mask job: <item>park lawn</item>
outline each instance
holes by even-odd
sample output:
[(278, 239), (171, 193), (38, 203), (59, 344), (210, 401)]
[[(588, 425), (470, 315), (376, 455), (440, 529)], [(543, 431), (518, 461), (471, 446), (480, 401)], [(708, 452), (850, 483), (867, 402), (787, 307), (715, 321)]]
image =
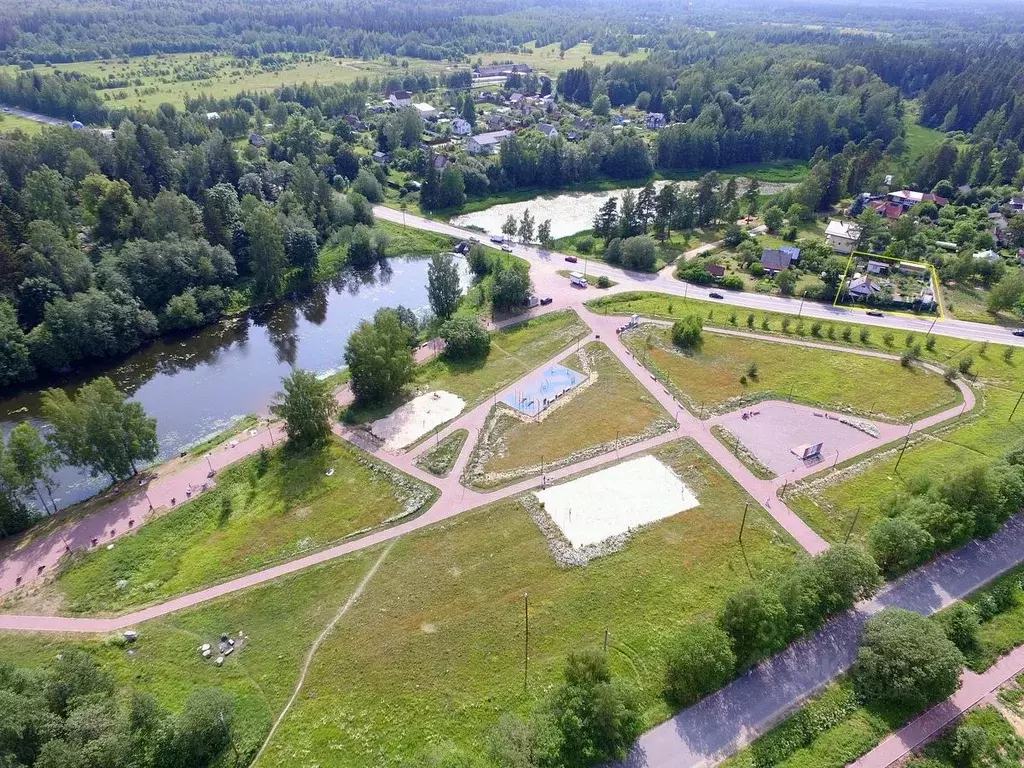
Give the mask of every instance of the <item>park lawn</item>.
[(468, 409), (535, 369), (577, 340), (588, 335), (589, 329), (573, 310), (563, 310), (538, 316), (503, 328), (492, 333), (490, 351), (482, 361), (452, 361), (441, 356), (417, 369), (414, 383), (421, 391), (440, 390), (451, 392), (463, 398)]
[(859, 704), (851, 679), (845, 676), (831, 684), (774, 728), (722, 763), (722, 768), (842, 768), (869, 751), (890, 733), (911, 719), (915, 712), (911, 709)]
[[(736, 539), (748, 495), (691, 441), (678, 441), (655, 451), (694, 489), (701, 505), (636, 533), (620, 552), (591, 561), (584, 569), (557, 566), (539, 529), (519, 502), (510, 498), (401, 538), (362, 598), (324, 644), (308, 676), (307, 687), (269, 748), (269, 764), (282, 764), (300, 754), (304, 765), (386, 766), (402, 764), (429, 745), (440, 747), (449, 744), (476, 754), (485, 746), (487, 733), (504, 711), (526, 715), (547, 687), (559, 678), (568, 651), (602, 645), (606, 628), (610, 634), (609, 655), (613, 672), (636, 685), (647, 726), (665, 719), (671, 712), (661, 697), (665, 643), (681, 625), (714, 617), (731, 590), (749, 579), (743, 553), (759, 580), (770, 578), (793, 561), (797, 547), (761, 509), (751, 503), (742, 550)], [(524, 592), (529, 594), (529, 678), (524, 692)]]
[(469, 435), (468, 431), (464, 429), (459, 429), (454, 431), (443, 440), (416, 460), (416, 465), (438, 477), (446, 477), (451, 471), (460, 456), (463, 447)]
[[(137, 625), (139, 640), (125, 649), (97, 635), (28, 633), (0, 633), (0, 658), (18, 666), (38, 667), (49, 665), (60, 650), (74, 646), (86, 651), (123, 686), (154, 695), (163, 707), (174, 713), (180, 710), (190, 691), (217, 686), (235, 696), (234, 736), (245, 766), (251, 760), (292, 691), (306, 650), (346, 600), (382, 552), (379, 546), (356, 552), (329, 564), (309, 569), (199, 606)], [(245, 632), (247, 645), (227, 658), (222, 668), (202, 659), (196, 649), (203, 643), (215, 644), (223, 632), (237, 638), (238, 632)]]
[[(936, 374), (920, 368), (905, 368), (899, 362), (792, 345), (781, 346), (773, 342), (705, 332), (701, 350), (686, 354), (673, 346), (669, 329), (647, 325), (626, 334), (624, 340), (629, 348), (675, 391), (688, 408), (701, 416), (728, 411), (766, 399), (782, 399), (899, 423), (909, 423), (923, 415), (948, 408), (960, 400), (959, 391)], [(757, 366), (756, 376), (750, 374), (751, 366)]]
[[(72, 559), (44, 589), (51, 603), (68, 613), (113, 613), (156, 602), (327, 547), (356, 532), (379, 526), (390, 520), (424, 511), (435, 498), (436, 490), (370, 458), (367, 454), (334, 438), (325, 449), (314, 454), (291, 454), (282, 449), (271, 451), (268, 472), (258, 478), (256, 455), (221, 471), (212, 490), (152, 520), (136, 532), (116, 542), (112, 550), (101, 548)], [(231, 501), (230, 515), (224, 520), (222, 503), (226, 497)], [(8, 602), (7, 610), (20, 609), (18, 603)], [(330, 467), (336, 470), (329, 478), (325, 473)]]
[(511, 415), (509, 408), (501, 404), (492, 410), (483, 432), (490, 439), (480, 438), (465, 472), (473, 488), (491, 488), (540, 473), (544, 470), (571, 464), (583, 459), (666, 431), (674, 426), (671, 416), (632, 375), (604, 343), (592, 342), (560, 363), (582, 374), (589, 367), (594, 380), (540, 421), (523, 420)]

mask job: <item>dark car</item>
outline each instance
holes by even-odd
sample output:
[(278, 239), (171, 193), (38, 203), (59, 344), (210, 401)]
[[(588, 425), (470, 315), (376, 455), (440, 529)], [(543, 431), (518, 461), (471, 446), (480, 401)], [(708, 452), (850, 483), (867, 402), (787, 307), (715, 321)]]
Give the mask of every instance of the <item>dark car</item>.
[(722, 294), (716, 292), (712, 292), (710, 293), (709, 294), (709, 298), (715, 299), (719, 299), (720, 300), (725, 298)]
[(545, 297), (540, 300), (540, 304), (543, 305), (548, 305), (552, 303), (553, 301), (552, 297)]
[(882, 312), (878, 311), (869, 311), (866, 313), (868, 316), (877, 317), (882, 317), (884, 316)]
[(1019, 337), (1024, 337), (1024, 328), (1020, 328), (1022, 329), (1017, 329), (1013, 331), (1012, 330), (1012, 335)]
[(572, 263), (577, 263), (578, 261), (577, 257), (573, 256), (566, 256), (564, 260), (567, 262)]

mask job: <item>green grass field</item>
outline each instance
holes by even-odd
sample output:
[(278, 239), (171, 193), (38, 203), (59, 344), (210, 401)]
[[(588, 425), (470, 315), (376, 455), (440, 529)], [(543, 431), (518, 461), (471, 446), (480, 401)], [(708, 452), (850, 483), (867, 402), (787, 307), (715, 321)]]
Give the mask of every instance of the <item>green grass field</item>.
[(432, 449), (416, 461), (417, 466), (439, 477), (446, 477), (453, 468), (469, 435), (468, 431), (464, 429), (458, 429), (442, 440)]
[(618, 439), (620, 445), (627, 445), (642, 435), (655, 434), (666, 430), (674, 424), (670, 416), (602, 342), (592, 342), (560, 363), (579, 372), (590, 369), (593, 381), (539, 421), (524, 421), (511, 415), (507, 406), (496, 406), (483, 429), (488, 438), (482, 437), (466, 470), (467, 478), (473, 487), (491, 488), (540, 473), (543, 468), (549, 469), (572, 463), (592, 454), (610, 449)]
[[(215, 686), (233, 694), (236, 700), (235, 741), (243, 758), (242, 765), (248, 764), (292, 691), (303, 656), (315, 637), (339, 609), (379, 555), (380, 548), (370, 548), (324, 566), (304, 571), (211, 603), (136, 626), (140, 639), (129, 649), (119, 647), (98, 636), (13, 633), (0, 633), (0, 655), (7, 663), (34, 667), (49, 664), (64, 647), (76, 646), (91, 653), (99, 664), (123, 685), (153, 694), (164, 707), (178, 712), (191, 691)], [(249, 638), (245, 647), (229, 657), (219, 669), (196, 653), (199, 645), (214, 642), (225, 632), (235, 636), (241, 631)]]
[(11, 132), (16, 130), (20, 130), (27, 134), (32, 135), (40, 132), (43, 128), (44, 124), (27, 118), (12, 114), (0, 113), (0, 133)]
[[(334, 440), (321, 453), (293, 455), (279, 449), (271, 452), (268, 470), (261, 478), (257, 472), (258, 457), (252, 457), (221, 471), (212, 490), (156, 518), (108, 550), (101, 548), (70, 561), (41, 593), (28, 593), (28, 603), (7, 601), (5, 610), (25, 610), (38, 601), (70, 613), (111, 613), (159, 601), (328, 546), (357, 531), (375, 527), (392, 518), (422, 512), (434, 498), (435, 490), (376, 462), (356, 448)], [(223, 499), (230, 499), (230, 511), (225, 513)], [(325, 473), (330, 467), (336, 470), (330, 478)]]
[[(808, 348), (705, 332), (702, 349), (693, 353), (683, 353), (673, 346), (668, 329), (648, 325), (624, 335), (627, 346), (671, 387), (692, 412), (708, 415), (728, 411), (767, 399), (783, 399), (899, 423), (909, 423), (922, 416), (951, 406), (960, 400), (959, 392), (938, 375), (919, 368), (908, 369), (896, 362), (820, 349)], [(756, 375), (751, 375), (751, 366), (756, 366)]]
[(960, 768), (966, 760), (957, 752), (957, 730), (964, 726), (983, 731), (985, 735), (984, 743), (980, 753), (971, 760), (970, 765), (994, 768), (1016, 768), (1024, 763), (1024, 743), (1019, 726), (1015, 727), (994, 705), (982, 705), (965, 714), (961, 720), (936, 740), (920, 749), (915, 757), (905, 763), (908, 768)]
[[(701, 500), (700, 506), (637, 533), (622, 551), (590, 562), (585, 568), (563, 568), (554, 563), (542, 534), (519, 503), (512, 499), (466, 514), (400, 540), (363, 597), (325, 643), (307, 681), (308, 692), (300, 698), (267, 754), (270, 765), (288, 762), (358, 766), (396, 766), (429, 746), (450, 744), (477, 753), (500, 714), (509, 710), (525, 714), (549, 684), (555, 681), (570, 650), (601, 645), (606, 627), (610, 633), (609, 654), (614, 671), (638, 686), (647, 725), (656, 723), (670, 714), (660, 695), (663, 671), (661, 654), (669, 637), (681, 624), (713, 616), (731, 589), (749, 579), (736, 536), (747, 497), (722, 470), (690, 442), (678, 442), (662, 448), (658, 454), (679, 472)], [(744, 539), (747, 557), (758, 580), (790, 563), (795, 547), (767, 516), (752, 504)], [(523, 690), (523, 592), (530, 594), (530, 667), (527, 690)]]

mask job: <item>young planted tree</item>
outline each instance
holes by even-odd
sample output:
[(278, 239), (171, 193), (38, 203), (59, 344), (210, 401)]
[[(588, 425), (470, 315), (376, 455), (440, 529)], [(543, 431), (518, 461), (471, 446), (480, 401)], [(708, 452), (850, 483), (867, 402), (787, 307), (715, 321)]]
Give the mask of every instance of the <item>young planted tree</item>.
[(448, 319), (455, 311), (461, 298), (462, 293), (457, 266), (452, 256), (446, 253), (433, 255), (428, 271), (428, 298), (432, 310), (437, 317), (443, 320)]
[(55, 427), (49, 441), (66, 463), (88, 469), (92, 475), (108, 474), (114, 482), (123, 480), (137, 473), (138, 462), (155, 460), (158, 454), (158, 445), (155, 419), (148, 417), (139, 403), (129, 401), (126, 395), (118, 390), (108, 377), (100, 377), (80, 388), (73, 399), (62, 390), (54, 388), (46, 390), (42, 397), (42, 415)]
[(515, 218), (512, 214), (509, 214), (502, 226), (502, 232), (508, 240), (514, 239), (519, 229), (519, 225)]
[(538, 241), (542, 249), (549, 250), (553, 244), (553, 239), (551, 233), (551, 220), (546, 218), (538, 227), (538, 234), (537, 232)]
[(525, 209), (520, 222), (518, 231), (521, 241), (525, 244), (530, 243), (533, 239), (535, 225), (535, 221), (528, 209)]
[(338, 409), (330, 384), (318, 378), (311, 372), (298, 369), (282, 379), (283, 390), (277, 393), (270, 411), (276, 416), (285, 420), (289, 447), (300, 450), (318, 447), (326, 443), (331, 432), (331, 423)]

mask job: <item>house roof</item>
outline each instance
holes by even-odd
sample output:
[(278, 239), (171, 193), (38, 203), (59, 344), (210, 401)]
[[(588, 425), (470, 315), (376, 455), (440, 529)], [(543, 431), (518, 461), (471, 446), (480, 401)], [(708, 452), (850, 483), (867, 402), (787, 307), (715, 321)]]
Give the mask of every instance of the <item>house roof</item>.
[(512, 136), (512, 132), (507, 130), (502, 130), (486, 133), (482, 133), (472, 137), (471, 140), (482, 146), (491, 146), (496, 145), (508, 137)]
[(721, 265), (715, 264), (705, 264), (705, 270), (711, 275), (715, 277), (723, 277), (725, 274), (725, 267)]
[(791, 265), (792, 259), (791, 254), (783, 252), (783, 249), (765, 249), (762, 254), (760, 262), (763, 267), (767, 270), (774, 271), (780, 271), (786, 269)]
[(391, 92), (390, 96), (397, 100), (407, 100), (411, 99), (412, 94), (410, 92), (403, 90), (399, 90)]
[(544, 134), (549, 137), (556, 135), (558, 132), (556, 127), (548, 123), (539, 123), (537, 126), (538, 130)]
[(881, 271), (888, 270), (891, 265), (889, 263), (872, 260), (867, 261), (867, 268), (869, 271), (873, 270), (877, 271)]
[(836, 237), (851, 240), (859, 239), (860, 229), (855, 222), (839, 220), (830, 220), (825, 232), (826, 236)]
[(1001, 259), (1000, 254), (990, 249), (982, 251), (973, 254), (973, 258), (979, 260), (983, 260), (991, 262), (995, 262)]
[(869, 205), (881, 215), (888, 219), (897, 219), (903, 214), (904, 210), (903, 206), (896, 202), (881, 200), (876, 201), (872, 201)]
[(880, 292), (883, 288), (866, 276), (861, 276), (851, 280), (848, 286), (848, 292), (864, 296), (871, 295)]

